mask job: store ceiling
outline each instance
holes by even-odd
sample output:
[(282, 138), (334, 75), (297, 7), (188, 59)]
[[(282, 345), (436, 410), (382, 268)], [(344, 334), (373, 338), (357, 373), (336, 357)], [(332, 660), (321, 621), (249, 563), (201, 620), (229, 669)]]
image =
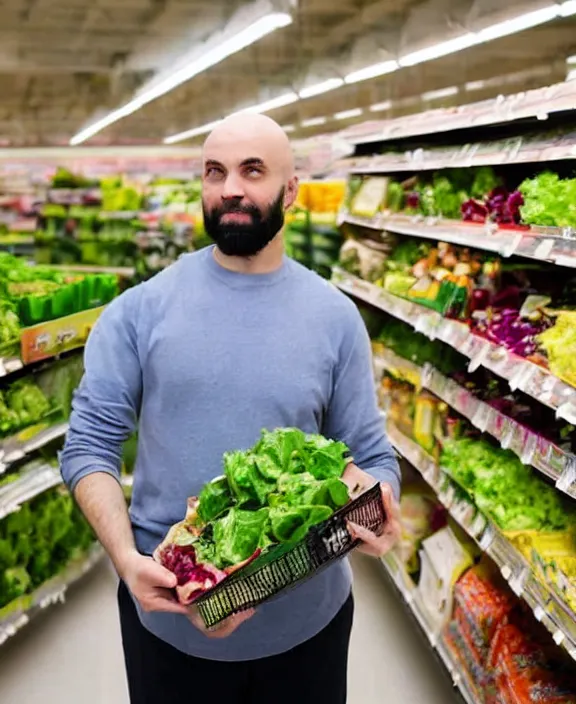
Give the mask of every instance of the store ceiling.
[[(224, 27), (231, 15), (243, 6), (238, 0), (0, 0), (0, 146), (66, 145), (74, 134), (98, 117), (125, 104), (139, 87), (159, 72), (165, 71), (190, 49)], [(293, 14), (294, 21), (97, 134), (86, 144), (159, 144), (166, 136), (210, 122), (238, 109), (276, 96), (449, 38), (461, 27), (542, 7), (550, 2), (520, 0), (277, 0)], [(297, 137), (346, 126), (351, 122), (332, 120), (333, 113), (358, 107), (367, 109), (361, 119), (395, 115), (441, 105), (469, 102), (504, 92), (516, 91), (564, 80), (567, 57), (576, 53), (576, 17), (552, 21), (533, 29), (385, 76), (335, 90), (269, 113), (283, 124), (299, 124), (304, 120), (320, 116), (332, 118), (324, 125), (295, 131)], [(457, 85), (458, 93), (442, 99), (422, 98), (422, 94)], [(394, 105), (390, 112), (370, 113), (367, 106), (391, 99)], [(477, 82), (495, 79), (482, 88)]]

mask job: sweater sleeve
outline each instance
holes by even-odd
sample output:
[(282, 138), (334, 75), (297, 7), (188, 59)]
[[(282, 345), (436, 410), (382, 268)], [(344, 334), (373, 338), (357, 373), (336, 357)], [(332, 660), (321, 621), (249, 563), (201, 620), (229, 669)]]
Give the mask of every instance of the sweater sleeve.
[(372, 366), (372, 355), (369, 337), (361, 317), (355, 309), (342, 345), (335, 373), (332, 393), (324, 424), (324, 434), (328, 437), (345, 442), (350, 449), (356, 465), (382, 482), (389, 483), (398, 499), (400, 494), (400, 470), (396, 456), (387, 438), (383, 420), (378, 406)]
[(83, 378), (74, 396), (69, 430), (64, 448), (60, 455), (61, 472), (64, 481), (72, 492), (80, 480), (91, 473), (105, 472), (119, 480), (122, 457), (122, 447), (124, 442), (135, 429), (141, 400), (142, 380), (141, 368), (137, 348), (136, 325), (136, 308), (139, 292), (137, 287), (123, 294), (107, 307), (91, 333), (86, 346), (84, 362), (85, 370)]

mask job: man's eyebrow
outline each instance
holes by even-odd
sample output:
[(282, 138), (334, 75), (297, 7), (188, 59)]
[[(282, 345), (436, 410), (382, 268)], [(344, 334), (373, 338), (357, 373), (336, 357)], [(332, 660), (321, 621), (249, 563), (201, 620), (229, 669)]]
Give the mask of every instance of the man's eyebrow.
[(242, 167), (249, 166), (265, 166), (264, 162), (261, 158), (255, 157), (251, 157), (242, 161), (241, 164)]
[(218, 167), (223, 168), (222, 164), (216, 160), (212, 159), (207, 159), (205, 163), (205, 167), (209, 166), (210, 167)]

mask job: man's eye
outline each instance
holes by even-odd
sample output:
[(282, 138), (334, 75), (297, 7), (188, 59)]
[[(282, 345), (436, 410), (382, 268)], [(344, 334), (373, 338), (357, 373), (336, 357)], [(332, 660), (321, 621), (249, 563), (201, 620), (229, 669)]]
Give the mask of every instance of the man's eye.
[(262, 174), (262, 170), (260, 168), (256, 167), (250, 167), (247, 171), (247, 175), (251, 177), (257, 177), (261, 175)]
[(215, 167), (211, 167), (207, 169), (206, 168), (205, 176), (209, 178), (217, 178), (221, 176), (222, 176), (222, 170)]

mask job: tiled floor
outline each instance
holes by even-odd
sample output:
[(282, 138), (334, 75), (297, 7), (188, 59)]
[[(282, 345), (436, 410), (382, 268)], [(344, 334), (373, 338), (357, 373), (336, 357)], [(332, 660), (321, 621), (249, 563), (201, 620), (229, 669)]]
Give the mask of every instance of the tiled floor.
[[(66, 605), (52, 607), (0, 648), (0, 704), (128, 704), (115, 604), (115, 578), (107, 564), (102, 564), (69, 594)], [(355, 558), (356, 592), (356, 619), (351, 652), (349, 704), (454, 704), (458, 701), (447, 679), (385, 579), (377, 562)]]

